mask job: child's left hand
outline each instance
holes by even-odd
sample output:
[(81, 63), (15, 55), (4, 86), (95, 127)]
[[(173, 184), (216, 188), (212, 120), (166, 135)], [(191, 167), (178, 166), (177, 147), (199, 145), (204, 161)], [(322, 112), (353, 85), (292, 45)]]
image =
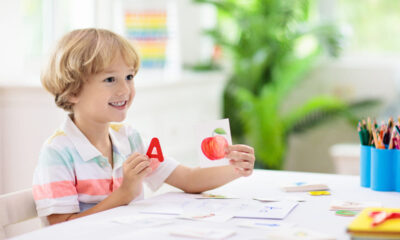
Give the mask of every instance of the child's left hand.
[(255, 159), (254, 150), (252, 147), (245, 145), (238, 144), (236, 145), (231, 145), (227, 147), (226, 152), (226, 158), (230, 158), (230, 164), (234, 166), (237, 172), (242, 176), (249, 176), (252, 174), (254, 167)]

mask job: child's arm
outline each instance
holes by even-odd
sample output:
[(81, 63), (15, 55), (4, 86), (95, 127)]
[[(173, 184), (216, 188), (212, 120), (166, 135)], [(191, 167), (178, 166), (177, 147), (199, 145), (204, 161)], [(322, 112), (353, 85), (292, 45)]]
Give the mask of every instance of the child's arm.
[(141, 193), (142, 189), (142, 184), (144, 177), (148, 175), (151, 171), (149, 158), (145, 155), (134, 153), (123, 163), (123, 181), (121, 185), (117, 190), (112, 193), (105, 199), (86, 211), (78, 213), (66, 214), (53, 214), (48, 216), (47, 218), (50, 224), (54, 224), (85, 216), (127, 204), (135, 198)]
[(253, 170), (255, 159), (253, 148), (245, 145), (232, 145), (228, 147), (226, 157), (230, 159), (230, 165), (226, 166), (213, 167), (209, 168), (191, 168), (180, 165), (176, 168), (166, 180), (165, 182), (182, 190), (189, 193), (197, 193), (202, 192), (216, 188), (242, 176), (250, 176)]

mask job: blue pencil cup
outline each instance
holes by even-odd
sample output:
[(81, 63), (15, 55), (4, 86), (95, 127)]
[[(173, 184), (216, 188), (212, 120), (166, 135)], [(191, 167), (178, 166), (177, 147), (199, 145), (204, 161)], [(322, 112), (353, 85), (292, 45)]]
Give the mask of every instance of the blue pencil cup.
[(360, 152), (360, 183), (362, 187), (366, 187), (368, 188), (370, 187), (371, 177), (371, 146), (369, 146), (361, 145)]
[(394, 162), (395, 168), (395, 191), (400, 192), (400, 150), (395, 150), (395, 164)]
[(391, 150), (371, 148), (371, 189), (378, 191), (395, 191), (395, 165), (396, 160), (395, 156), (397, 155), (396, 150)]

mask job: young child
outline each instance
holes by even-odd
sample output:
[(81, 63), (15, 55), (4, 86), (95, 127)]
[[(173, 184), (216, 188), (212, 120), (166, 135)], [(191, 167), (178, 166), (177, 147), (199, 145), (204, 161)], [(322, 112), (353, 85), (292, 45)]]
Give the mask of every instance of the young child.
[(252, 173), (255, 159), (253, 148), (245, 145), (232, 145), (225, 149), (231, 165), (209, 168), (191, 168), (180, 165), (173, 159), (168, 157), (153, 171), (150, 165), (152, 161), (158, 161), (145, 156), (146, 149), (138, 132), (127, 125), (110, 123), (124, 121), (135, 95), (134, 79), (139, 67), (139, 58), (136, 51), (127, 40), (118, 35), (107, 30), (97, 29), (83, 29), (70, 32), (59, 41), (47, 67), (42, 74), (41, 81), (46, 90), (55, 96), (55, 104), (70, 113), (66, 118), (60, 129), (44, 143), (34, 175), (33, 184), (33, 193), (39, 216), (46, 216), (50, 224), (59, 223), (127, 204), (134, 200), (143, 199), (142, 185), (144, 181), (152, 190), (156, 190), (164, 182), (190, 193), (198, 193), (218, 187), (242, 176), (248, 176)]

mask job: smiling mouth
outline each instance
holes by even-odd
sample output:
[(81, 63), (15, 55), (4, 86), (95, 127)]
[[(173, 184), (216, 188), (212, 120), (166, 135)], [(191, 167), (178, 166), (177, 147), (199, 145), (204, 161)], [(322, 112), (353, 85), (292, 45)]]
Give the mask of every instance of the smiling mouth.
[(113, 107), (120, 108), (124, 108), (126, 106), (127, 102), (128, 101), (118, 101), (116, 102), (110, 102), (109, 105)]

